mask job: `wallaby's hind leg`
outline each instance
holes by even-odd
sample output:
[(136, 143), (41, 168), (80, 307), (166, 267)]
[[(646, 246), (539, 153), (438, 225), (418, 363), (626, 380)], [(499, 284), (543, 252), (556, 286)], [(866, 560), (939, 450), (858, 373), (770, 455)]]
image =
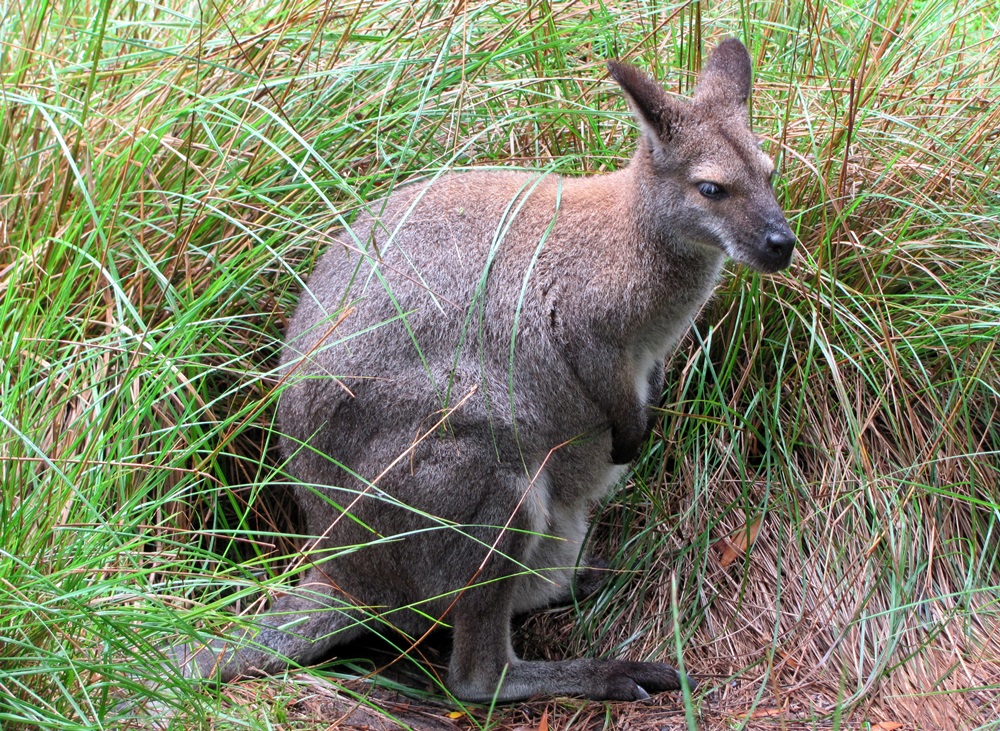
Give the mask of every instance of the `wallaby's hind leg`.
[(654, 693), (681, 688), (681, 681), (677, 670), (665, 663), (593, 659), (577, 659), (561, 661), (525, 661), (517, 658), (511, 646), (509, 618), (509, 590), (500, 582), (471, 589), (455, 607), (453, 648), (448, 677), (448, 687), (458, 698), (469, 701), (512, 701), (540, 695), (580, 695), (597, 700), (642, 700)]
[(305, 664), (318, 660), (334, 646), (348, 642), (366, 630), (360, 619), (360, 611), (341, 598), (320, 570), (314, 568), (309, 570), (293, 591), (278, 598), (267, 613), (259, 617), (255, 628), (241, 632), (237, 637), (216, 639), (205, 644), (183, 643), (170, 648), (169, 652), (186, 677), (208, 679), (226, 682), (242, 676), (265, 675), (279, 671), (290, 663)]

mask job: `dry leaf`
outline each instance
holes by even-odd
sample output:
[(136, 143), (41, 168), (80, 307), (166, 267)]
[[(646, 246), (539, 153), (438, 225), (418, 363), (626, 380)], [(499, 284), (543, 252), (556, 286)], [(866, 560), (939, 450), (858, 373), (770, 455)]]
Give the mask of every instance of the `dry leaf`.
[(462, 718), (465, 714), (459, 711), (447, 712), (446, 716), (451, 719), (457, 719)]
[(751, 715), (750, 717), (756, 719), (778, 716), (782, 715), (785, 711), (783, 709), (775, 708), (757, 708)]
[(543, 712), (537, 727), (533, 727), (524, 725), (514, 727), (511, 731), (549, 731), (548, 716), (547, 707)]
[(745, 554), (756, 538), (760, 528), (761, 518), (759, 517), (748, 525), (746, 523), (728, 536), (715, 543), (713, 547), (721, 553), (720, 562), (721, 566), (725, 567), (741, 556)]
[(794, 669), (799, 668), (799, 662), (788, 653), (776, 647), (776, 653), (782, 663), (787, 665)]
[(871, 727), (871, 731), (894, 731), (903, 728), (903, 724), (897, 722), (887, 721), (885, 722), (880, 722), (872, 726)]

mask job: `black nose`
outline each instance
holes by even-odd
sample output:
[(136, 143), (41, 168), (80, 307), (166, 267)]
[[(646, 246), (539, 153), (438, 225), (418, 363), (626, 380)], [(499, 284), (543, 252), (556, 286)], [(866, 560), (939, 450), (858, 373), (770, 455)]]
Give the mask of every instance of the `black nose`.
[(794, 234), (786, 228), (784, 231), (774, 231), (769, 233), (766, 238), (766, 243), (768, 250), (775, 258), (784, 262), (790, 262), (791, 257), (796, 241)]

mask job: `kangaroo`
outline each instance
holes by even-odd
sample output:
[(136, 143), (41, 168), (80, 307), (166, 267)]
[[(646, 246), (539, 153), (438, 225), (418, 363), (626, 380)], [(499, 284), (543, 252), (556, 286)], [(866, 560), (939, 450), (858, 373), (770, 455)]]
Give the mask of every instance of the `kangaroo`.
[(763, 273), (788, 267), (796, 240), (771, 190), (774, 167), (749, 129), (750, 56), (739, 40), (726, 39), (713, 51), (690, 99), (670, 97), (656, 81), (630, 65), (609, 60), (609, 73), (625, 92), (640, 128), (639, 147), (626, 169), (580, 179), (526, 171), (462, 172), (402, 186), (358, 221), (320, 258), (291, 321), (282, 360), (290, 381), (278, 404), (282, 446), (314, 547), (297, 590), (278, 598), (253, 631), (237, 638), (172, 649), (188, 676), (223, 680), (278, 671), (289, 662), (307, 664), (363, 633), (388, 628), (418, 640), (437, 622), (451, 627), (454, 642), (445, 684), (463, 701), (511, 701), (538, 695), (581, 695), (592, 699), (633, 700), (680, 687), (684, 680), (670, 664), (606, 659), (522, 661), (511, 647), (511, 618), (573, 597), (574, 581), (593, 586), (600, 568), (579, 565), (591, 506), (615, 486), (650, 435), (649, 407), (663, 394), (664, 361), (713, 291), (726, 256)]

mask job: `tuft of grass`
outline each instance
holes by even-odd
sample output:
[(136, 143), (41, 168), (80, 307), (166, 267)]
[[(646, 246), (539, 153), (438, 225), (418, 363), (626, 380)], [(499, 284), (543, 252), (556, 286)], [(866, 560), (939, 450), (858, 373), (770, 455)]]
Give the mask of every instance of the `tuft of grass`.
[[(527, 652), (542, 656), (582, 652), (677, 660), (704, 680), (685, 710), (708, 728), (775, 717), (819, 727), (892, 720), (930, 728), (986, 728), (999, 717), (1000, 373), (997, 366), (1000, 205), (995, 186), (999, 36), (995, 3), (950, 1), (645, 3), (367, 1), (131, 4), (21, 1), (0, 18), (0, 718), (5, 728), (86, 728), (151, 723), (156, 709), (172, 709), (172, 728), (304, 725), (303, 697), (378, 699), (351, 658), (282, 679), (216, 689), (190, 685), (168, 672), (158, 648), (181, 637), (210, 633), (288, 583), (299, 545), (271, 420), (282, 382), (274, 372), (285, 320), (316, 257), (356, 212), (411, 176), (470, 166), (505, 164), (591, 174), (624, 165), (635, 134), (620, 95), (605, 81), (604, 58), (617, 56), (649, 68), (673, 92), (688, 93), (704, 48), (730, 33), (744, 38), (755, 58), (754, 125), (782, 166), (780, 193), (803, 245), (791, 272), (769, 278), (734, 270), (671, 362), (660, 427), (628, 482), (597, 514), (592, 544), (620, 569), (606, 591), (576, 609), (537, 616), (522, 630)], [(649, 710), (550, 703), (531, 711), (467, 709), (466, 726), (511, 726), (543, 710), (562, 725), (663, 723), (670, 698)], [(324, 727), (344, 709), (325, 705)], [(433, 658), (419, 665), (433, 680)]]

